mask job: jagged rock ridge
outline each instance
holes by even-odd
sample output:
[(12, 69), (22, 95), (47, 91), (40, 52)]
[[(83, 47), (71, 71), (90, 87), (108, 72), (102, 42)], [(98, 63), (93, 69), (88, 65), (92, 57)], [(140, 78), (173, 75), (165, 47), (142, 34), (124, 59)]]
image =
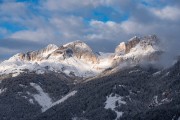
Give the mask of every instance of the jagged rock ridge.
[(1, 63), (0, 70), (0, 75), (11, 74), (14, 76), (18, 75), (26, 70), (26, 71), (35, 72), (39, 74), (42, 74), (49, 71), (54, 72), (64, 73), (69, 76), (75, 76), (87, 78), (90, 77), (95, 76), (100, 73), (107, 69), (111, 68), (115, 68), (120, 66), (125, 63), (132, 65), (136, 65), (145, 60), (148, 61), (154, 61), (158, 60), (161, 53), (161, 49), (159, 47), (159, 39), (154, 35), (150, 36), (140, 37), (135, 37), (131, 38), (127, 43), (123, 42), (115, 48), (115, 53), (102, 53), (98, 55), (94, 53), (92, 49), (85, 43), (81, 41), (77, 41), (66, 44), (59, 47), (55, 45), (51, 44), (46, 47), (46, 48), (36, 51), (29, 52), (25, 53), (20, 53)]
[(118, 45), (115, 50), (115, 57), (113, 59), (112, 65), (115, 66), (120, 65), (122, 63), (126, 63), (130, 65), (133, 65), (138, 64), (144, 62), (148, 62), (152, 63), (158, 61), (160, 59), (161, 55), (163, 52), (160, 46), (160, 42), (157, 36), (153, 35), (152, 36), (138, 37), (136, 37), (136, 36), (130, 39), (127, 43), (123, 42)]

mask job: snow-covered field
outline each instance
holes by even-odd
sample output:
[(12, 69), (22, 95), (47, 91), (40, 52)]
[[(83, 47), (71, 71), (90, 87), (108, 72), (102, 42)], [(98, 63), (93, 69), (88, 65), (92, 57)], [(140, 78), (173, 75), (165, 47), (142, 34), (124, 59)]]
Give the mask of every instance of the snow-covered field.
[(119, 119), (123, 114), (123, 112), (121, 111), (116, 110), (116, 107), (119, 107), (123, 104), (127, 104), (125, 103), (127, 102), (123, 101), (123, 97), (116, 94), (113, 96), (111, 93), (110, 95), (106, 97), (105, 107), (103, 108), (108, 109), (110, 109), (115, 112), (116, 112), (117, 116), (115, 120)]
[(41, 110), (43, 111), (48, 108), (49, 108), (49, 105), (50, 107), (52, 103), (53, 103), (51, 99), (48, 94), (44, 92), (42, 88), (37, 84), (33, 83), (30, 83), (30, 85), (36, 89), (38, 93), (36, 94), (31, 94), (36, 102), (38, 102), (38, 104), (43, 108)]
[[(29, 99), (29, 102), (32, 104), (34, 104), (34, 100), (41, 106), (41, 111), (44, 112), (54, 106), (64, 102), (65, 101), (70, 97), (75, 95), (77, 92), (78, 91), (73, 91), (64, 96), (59, 100), (58, 100), (55, 102), (53, 102), (49, 95), (47, 94), (49, 93), (45, 93), (43, 90), (38, 84), (34, 83), (30, 83), (30, 84), (37, 92), (36, 94), (32, 94), (28, 92), (29, 93), (27, 94), (31, 96), (35, 99)], [(1, 94), (1, 90), (0, 92)]]
[(77, 92), (78, 91), (73, 91), (69, 93), (63, 97), (59, 100), (53, 103), (47, 108), (42, 111), (44, 112), (50, 108), (64, 102), (65, 101), (70, 97), (75, 95)]

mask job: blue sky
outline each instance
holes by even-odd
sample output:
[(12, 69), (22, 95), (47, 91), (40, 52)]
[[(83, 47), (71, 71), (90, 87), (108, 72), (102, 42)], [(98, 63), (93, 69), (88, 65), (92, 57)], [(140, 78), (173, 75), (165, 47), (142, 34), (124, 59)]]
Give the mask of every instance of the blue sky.
[[(142, 36), (146, 35), (155, 34), (166, 44), (168, 49), (177, 48), (174, 46), (178, 46), (179, 42), (180, 34), (179, 35), (180, 27), (180, 2), (176, 0), (106, 0), (0, 0), (0, 60), (3, 60), (18, 52), (24, 52), (30, 50), (34, 50), (39, 49), (51, 43), (59, 45), (72, 41), (77, 40), (81, 40), (86, 42), (96, 51), (114, 52), (114, 47), (123, 41), (127, 41), (129, 39), (134, 36)], [(170, 44), (169, 41), (173, 41)]]

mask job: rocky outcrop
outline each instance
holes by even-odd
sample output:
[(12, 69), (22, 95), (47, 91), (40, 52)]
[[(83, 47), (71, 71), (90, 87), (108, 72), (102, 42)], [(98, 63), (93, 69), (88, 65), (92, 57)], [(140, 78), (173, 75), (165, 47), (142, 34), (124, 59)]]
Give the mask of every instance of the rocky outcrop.
[(117, 54), (125, 54), (126, 52), (126, 43), (124, 42), (122, 42), (116, 47), (115, 52)]
[(126, 45), (126, 53), (129, 53), (131, 49), (137, 45), (140, 41), (140, 38), (139, 38), (135, 36), (134, 38), (130, 39)]
[(140, 41), (140, 39), (139, 38), (135, 36), (136, 37), (134, 37), (131, 39), (126, 43), (125, 42), (119, 43), (121, 44), (117, 46), (115, 50), (115, 53), (118, 54), (125, 54), (129, 53), (131, 49), (137, 45)]
[(33, 61), (38, 61), (45, 60), (51, 58), (57, 58), (61, 60), (64, 59), (75, 56), (76, 57), (79, 59), (81, 59), (87, 62), (96, 63), (98, 63), (98, 57), (94, 54), (92, 50), (88, 45), (83, 42), (79, 41), (75, 41), (59, 47), (56, 46), (51, 44), (46, 47), (47, 48), (42, 49), (42, 50), (18, 54), (18, 56), (20, 60)]
[(40, 61), (47, 58), (49, 54), (56, 50), (57, 49), (59, 48), (55, 45), (51, 44), (49, 45), (45, 48), (37, 51), (28, 52), (26, 53), (22, 53), (18, 54), (20, 60), (32, 61), (36, 61), (34, 60), (39, 61)]
[(115, 52), (117, 54), (125, 54), (129, 53), (132, 48), (133, 48), (138, 44), (144, 48), (144, 50), (146, 50), (148, 46), (153, 46), (158, 44), (159, 42), (159, 40), (156, 35), (148, 35), (150, 36), (140, 37), (136, 37), (136, 36), (132, 38), (127, 42), (125, 43), (126, 42), (122, 42), (116, 47)]
[(66, 55), (70, 53), (77, 57), (79, 59), (81, 59), (85, 61), (94, 63), (98, 63), (98, 61), (99, 61), (97, 56), (94, 54), (92, 50), (88, 45), (81, 41), (74, 41), (76, 42), (72, 42), (63, 46), (64, 47), (68, 48), (65, 53)]
[(130, 39), (127, 43), (123, 42), (118, 45), (115, 50), (116, 55), (115, 56), (113, 59), (113, 63), (112, 61), (113, 66), (117, 66), (123, 64), (123, 63), (132, 64), (138, 64), (142, 62), (150, 62), (157, 61), (159, 60), (161, 55), (164, 52), (159, 48), (159, 44), (160, 42), (156, 35), (148, 35), (150, 36), (140, 37), (134, 37)]
[(148, 35), (150, 36), (146, 36), (139, 39), (141, 39), (140, 43), (140, 47), (141, 46), (146, 50), (147, 47), (150, 46), (159, 46), (160, 41), (156, 35)]

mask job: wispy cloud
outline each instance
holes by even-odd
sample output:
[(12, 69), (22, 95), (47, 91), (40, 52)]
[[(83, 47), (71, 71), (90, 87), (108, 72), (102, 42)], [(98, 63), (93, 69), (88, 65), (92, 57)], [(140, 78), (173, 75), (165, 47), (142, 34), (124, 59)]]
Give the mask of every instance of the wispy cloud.
[(179, 13), (180, 9), (179, 8), (171, 6), (167, 6), (162, 9), (152, 9), (152, 12), (158, 17), (164, 20), (164, 19), (167, 20), (180, 20), (180, 11)]

